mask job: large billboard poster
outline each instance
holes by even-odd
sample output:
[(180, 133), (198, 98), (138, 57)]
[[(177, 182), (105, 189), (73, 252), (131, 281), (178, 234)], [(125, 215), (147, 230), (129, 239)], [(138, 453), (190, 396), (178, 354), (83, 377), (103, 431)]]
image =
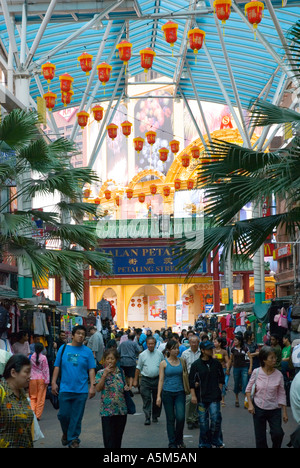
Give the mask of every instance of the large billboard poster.
[[(166, 163), (160, 162), (158, 150), (163, 147), (168, 147), (169, 141), (173, 139), (173, 126), (172, 122), (173, 106), (173, 99), (167, 97), (169, 93), (165, 90), (153, 90), (151, 94), (159, 97), (150, 97), (147, 99), (139, 99), (135, 106), (135, 137), (141, 137), (145, 139), (145, 143), (143, 149), (140, 153), (136, 152), (135, 161), (135, 173), (145, 170), (154, 169), (166, 174), (173, 160), (171, 152)], [(151, 147), (147, 142), (145, 137), (145, 133), (151, 130), (157, 133), (155, 144)]]
[(114, 124), (118, 125), (118, 133), (117, 137), (113, 140), (107, 136), (106, 139), (106, 150), (107, 154), (106, 158), (107, 166), (107, 180), (111, 179), (118, 183), (125, 186), (128, 182), (128, 176), (127, 147), (128, 143), (126, 138), (123, 134), (121, 128), (121, 123), (127, 120), (127, 109), (124, 105), (120, 105), (114, 116), (113, 121)]

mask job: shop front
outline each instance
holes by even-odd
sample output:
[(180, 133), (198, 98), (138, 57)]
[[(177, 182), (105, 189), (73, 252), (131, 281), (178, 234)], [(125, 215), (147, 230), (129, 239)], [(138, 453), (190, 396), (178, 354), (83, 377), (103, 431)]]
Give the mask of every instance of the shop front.
[(180, 259), (176, 255), (173, 244), (161, 239), (152, 239), (138, 242), (118, 241), (118, 245), (102, 245), (103, 250), (111, 254), (113, 263), (113, 275), (109, 278), (100, 278), (96, 271), (91, 271), (89, 281), (89, 309), (97, 308), (98, 302), (105, 298), (115, 309), (115, 320), (120, 328), (125, 328), (131, 326), (140, 327), (144, 326), (154, 329), (160, 329), (166, 325), (181, 328), (194, 323), (197, 317), (205, 308), (207, 301), (212, 302), (213, 288), (212, 277), (207, 274), (206, 261), (202, 264), (195, 276), (187, 284), (185, 281), (187, 270), (180, 268)]

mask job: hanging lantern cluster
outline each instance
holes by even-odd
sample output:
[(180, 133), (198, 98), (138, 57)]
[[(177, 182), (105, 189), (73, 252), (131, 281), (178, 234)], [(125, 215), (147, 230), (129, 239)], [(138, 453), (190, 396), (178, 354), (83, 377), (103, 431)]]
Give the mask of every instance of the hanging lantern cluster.
[[(110, 76), (112, 68), (112, 66), (111, 66), (105, 62), (104, 62), (97, 66), (98, 76), (99, 81), (101, 82), (104, 87), (109, 80), (110, 80)], [(104, 95), (105, 93), (105, 88), (104, 90)]]
[(175, 140), (171, 140), (169, 144), (172, 152), (173, 154), (177, 154), (179, 151), (179, 145), (180, 145), (179, 141)]
[(166, 198), (167, 197), (170, 195), (170, 187), (168, 186), (164, 186), (163, 189), (163, 194)]
[(89, 113), (85, 111), (82, 111), (76, 114), (77, 115), (78, 125), (82, 128), (80, 129), (84, 129), (87, 125), (89, 117)]
[(134, 146), (136, 151), (138, 152), (136, 153), (140, 153), (142, 151), (144, 142), (144, 139), (140, 137), (137, 137), (133, 139)]
[(133, 189), (127, 189), (126, 191), (127, 199), (132, 199), (133, 195)]
[(128, 137), (131, 133), (131, 131), (132, 123), (128, 121), (123, 121), (125, 122), (121, 123), (122, 131), (123, 135), (126, 136), (127, 139)]
[[(231, 0), (215, 0), (213, 4), (214, 10), (215, 13), (217, 17), (222, 23), (223, 27), (224, 27), (227, 20), (229, 19), (231, 11)], [(223, 35), (224, 33), (224, 28), (223, 30)]]
[(177, 178), (176, 180), (175, 178), (174, 184), (175, 190), (180, 190), (181, 186), (181, 180)]
[(195, 27), (195, 28), (188, 31), (188, 37), (190, 45), (190, 47), (193, 51), (195, 55), (195, 63), (196, 61), (196, 57), (198, 53), (198, 52), (202, 47), (205, 40), (205, 32)]
[(144, 70), (145, 74), (145, 81), (147, 81), (147, 76), (148, 70), (152, 68), (154, 58), (156, 54), (151, 48), (147, 48), (140, 51), (141, 59), (141, 66)]
[(245, 14), (247, 17), (249, 22), (253, 25), (254, 32), (254, 36), (256, 39), (256, 30), (258, 25), (261, 21), (263, 16), (264, 6), (263, 2), (253, 0), (251, 1), (245, 5)]
[(187, 184), (187, 186), (188, 190), (192, 190), (194, 186), (194, 180), (190, 179), (188, 179)]
[(181, 157), (182, 166), (186, 168), (189, 167), (190, 163), (190, 161), (191, 157), (186, 153), (184, 153)]
[(85, 52), (82, 54), (78, 57), (78, 62), (79, 60), (82, 71), (86, 73), (87, 77), (92, 69), (92, 62), (93, 56)]
[[(162, 26), (162, 30), (164, 33), (165, 38), (166, 42), (170, 44), (171, 47), (173, 48), (174, 44), (177, 40), (177, 36), (178, 24), (171, 21), (168, 21), (167, 23)], [(173, 49), (172, 50), (172, 57), (173, 55)]]
[(44, 101), (45, 99), (46, 108), (51, 112), (54, 107), (55, 107), (55, 103), (57, 96), (56, 94), (50, 91), (49, 91), (43, 95)]
[[(49, 62), (46, 63), (41, 66), (42, 70), (42, 73), (45, 80), (47, 81), (48, 85), (50, 84), (50, 83), (53, 79), (55, 75), (56, 66), (53, 64)], [(49, 86), (48, 87), (48, 92), (49, 90)]]
[(150, 187), (150, 191), (151, 195), (155, 195), (157, 192), (157, 185), (155, 184), (151, 184)]
[(200, 148), (198, 146), (194, 145), (191, 149), (191, 152), (193, 159), (199, 159), (200, 155)]
[(116, 47), (118, 51), (120, 60), (123, 61), (123, 62), (125, 66), (125, 75), (128, 63), (131, 57), (131, 52), (132, 44), (126, 40), (124, 40), (120, 42)]
[(168, 157), (169, 150), (167, 148), (163, 147), (164, 148), (159, 149), (159, 157), (162, 162), (166, 162)]
[(145, 133), (146, 138), (149, 145), (150, 143), (151, 147), (154, 143), (155, 145), (156, 137), (156, 132), (154, 131), (149, 131)]
[(104, 192), (105, 198), (106, 200), (110, 200), (111, 198), (111, 191), (108, 189), (107, 188)]
[(141, 193), (138, 195), (138, 199), (140, 203), (144, 203), (145, 201), (145, 197), (146, 197), (145, 193)]
[(102, 120), (103, 116), (103, 112), (104, 110), (102, 106), (99, 106), (97, 105), (93, 107), (92, 110), (94, 118), (95, 121), (100, 122)]
[(113, 141), (117, 136), (118, 126), (116, 124), (112, 123), (106, 127), (107, 129), (108, 135)]

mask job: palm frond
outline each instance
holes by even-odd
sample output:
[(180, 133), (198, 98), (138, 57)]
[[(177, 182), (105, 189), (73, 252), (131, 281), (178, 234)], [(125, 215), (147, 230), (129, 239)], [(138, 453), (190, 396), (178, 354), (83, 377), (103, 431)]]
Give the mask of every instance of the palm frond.
[(258, 126), (266, 126), (275, 124), (294, 123), (299, 123), (300, 119), (300, 115), (299, 113), (287, 108), (277, 106), (266, 101), (260, 99), (255, 101), (254, 106), (251, 102), (250, 107), (250, 111), (252, 115), (251, 125), (254, 127)]
[(97, 213), (98, 206), (97, 205), (93, 203), (83, 202), (70, 202), (62, 201), (57, 204), (57, 205), (63, 213), (68, 214), (75, 218), (83, 216), (85, 213), (89, 213), (95, 216)]
[(21, 149), (32, 141), (40, 137), (40, 135), (37, 127), (38, 119), (38, 114), (35, 112), (29, 112), (18, 109), (15, 109), (4, 117), (0, 125), (0, 142), (5, 142), (11, 149), (16, 150)]

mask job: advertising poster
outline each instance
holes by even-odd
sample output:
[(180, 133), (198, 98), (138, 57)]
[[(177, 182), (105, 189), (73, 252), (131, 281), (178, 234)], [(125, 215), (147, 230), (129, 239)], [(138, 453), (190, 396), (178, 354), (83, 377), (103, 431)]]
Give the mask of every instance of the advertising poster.
[(151, 321), (159, 321), (163, 320), (162, 317), (162, 312), (165, 308), (165, 297), (163, 296), (149, 296), (148, 299), (148, 320)]

